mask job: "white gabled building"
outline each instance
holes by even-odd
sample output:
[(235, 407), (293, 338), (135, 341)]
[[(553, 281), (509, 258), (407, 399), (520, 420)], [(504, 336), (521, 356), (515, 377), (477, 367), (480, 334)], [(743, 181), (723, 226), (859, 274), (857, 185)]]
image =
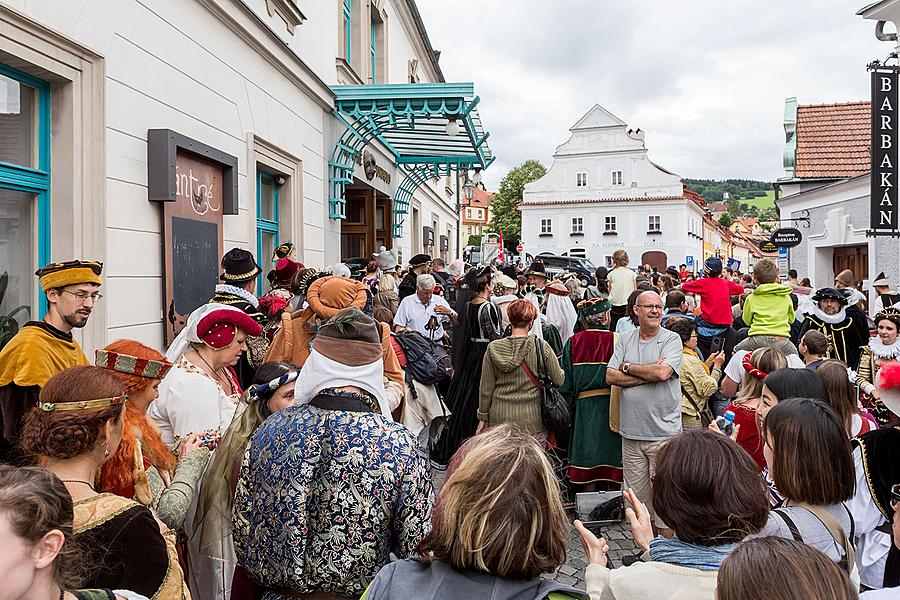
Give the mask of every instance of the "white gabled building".
[(700, 196), (684, 187), (680, 177), (649, 160), (642, 130), (632, 131), (623, 121), (600, 106), (596, 105), (572, 127), (570, 139), (556, 149), (552, 166), (543, 178), (526, 185), (520, 209), (522, 217), (522, 239), (526, 252), (535, 255), (546, 252), (587, 257), (596, 265), (610, 265), (613, 252), (619, 248), (627, 250), (632, 265), (649, 264), (662, 270), (667, 266), (693, 262), (696, 268), (703, 261), (703, 232), (704, 202)]

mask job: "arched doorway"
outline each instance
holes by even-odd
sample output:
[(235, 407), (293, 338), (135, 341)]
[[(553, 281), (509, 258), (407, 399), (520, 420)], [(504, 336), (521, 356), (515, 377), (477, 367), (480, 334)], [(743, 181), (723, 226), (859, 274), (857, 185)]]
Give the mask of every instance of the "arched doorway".
[(649, 251), (642, 254), (641, 261), (641, 265), (649, 265), (652, 267), (656, 267), (659, 272), (664, 272), (667, 266), (667, 257), (665, 253), (660, 251)]

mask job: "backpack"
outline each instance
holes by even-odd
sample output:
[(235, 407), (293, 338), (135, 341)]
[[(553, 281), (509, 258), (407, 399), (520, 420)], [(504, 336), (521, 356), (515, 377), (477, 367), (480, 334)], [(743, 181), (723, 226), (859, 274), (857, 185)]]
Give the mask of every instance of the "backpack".
[(407, 361), (406, 368), (406, 380), (413, 380), (425, 385), (434, 385), (450, 377), (453, 371), (450, 358), (443, 346), (439, 343), (434, 343), (417, 331), (406, 331), (395, 334), (395, 338), (405, 353)]

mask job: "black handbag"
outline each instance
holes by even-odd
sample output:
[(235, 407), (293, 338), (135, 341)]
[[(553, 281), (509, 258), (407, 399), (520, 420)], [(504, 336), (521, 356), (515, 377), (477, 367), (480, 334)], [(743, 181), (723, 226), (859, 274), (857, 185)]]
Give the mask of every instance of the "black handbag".
[(535, 347), (539, 378), (534, 375), (523, 360), (522, 367), (539, 392), (541, 403), (541, 415), (543, 423), (548, 432), (559, 433), (568, 431), (572, 421), (571, 412), (566, 401), (553, 384), (544, 365), (543, 352), (539, 340), (535, 337)]

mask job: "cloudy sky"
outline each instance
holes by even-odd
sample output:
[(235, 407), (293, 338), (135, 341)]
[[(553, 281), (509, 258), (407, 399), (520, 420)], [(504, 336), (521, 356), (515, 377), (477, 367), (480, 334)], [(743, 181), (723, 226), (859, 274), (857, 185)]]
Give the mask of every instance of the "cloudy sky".
[(854, 14), (867, 0), (416, 0), (434, 48), (442, 51), (440, 62), (447, 81), (474, 81), (481, 116), (491, 135), (490, 144), (498, 159), (485, 174), (486, 187), (493, 191), (507, 170), (532, 157), (549, 166), (555, 147), (568, 139), (568, 128), (597, 102), (633, 127), (645, 129), (651, 159), (684, 177), (777, 179), (782, 173), (784, 98), (795, 95), (801, 104), (866, 100), (870, 94), (866, 63), (886, 56), (892, 45), (874, 39), (874, 23)]

